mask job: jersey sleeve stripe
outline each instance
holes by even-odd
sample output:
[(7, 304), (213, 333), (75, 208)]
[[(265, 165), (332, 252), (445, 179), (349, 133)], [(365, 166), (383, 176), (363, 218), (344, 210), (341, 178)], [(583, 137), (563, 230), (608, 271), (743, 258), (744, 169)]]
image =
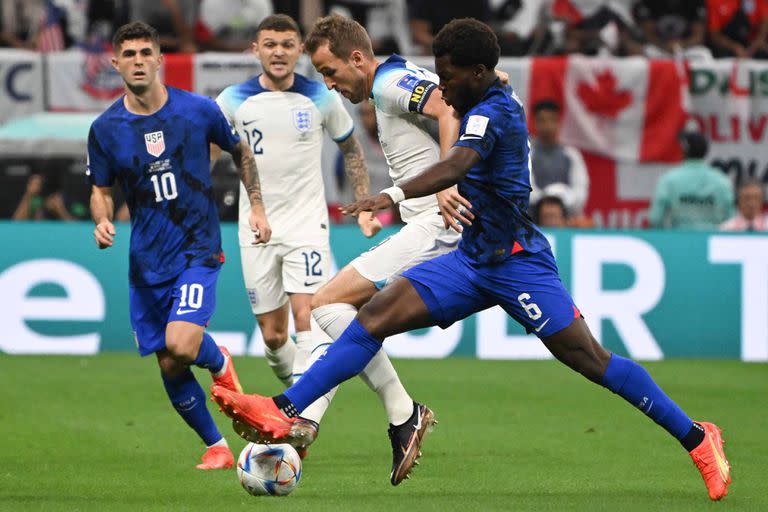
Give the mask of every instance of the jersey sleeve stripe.
[(346, 133), (339, 137), (335, 138), (333, 138), (333, 141), (338, 143), (346, 140), (352, 135), (354, 130), (354, 126), (353, 125)]

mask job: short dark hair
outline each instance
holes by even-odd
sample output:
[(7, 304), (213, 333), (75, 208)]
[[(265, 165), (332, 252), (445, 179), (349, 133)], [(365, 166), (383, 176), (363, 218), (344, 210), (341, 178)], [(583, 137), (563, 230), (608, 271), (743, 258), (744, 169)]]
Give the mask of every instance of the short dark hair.
[(454, 66), (467, 67), (483, 63), (488, 69), (494, 69), (499, 60), (500, 52), (497, 36), (490, 27), (474, 18), (453, 19), (441, 29), (433, 40), (432, 50), (435, 57), (441, 57), (445, 55), (450, 55), (450, 61)]
[(568, 210), (562, 198), (558, 196), (554, 195), (546, 195), (537, 202), (534, 207), (534, 222), (538, 224), (541, 219), (541, 211), (545, 205), (550, 204), (556, 205), (562, 212), (564, 218), (568, 219)]
[(293, 18), (285, 14), (273, 14), (263, 19), (256, 29), (254, 37), (257, 39), (262, 30), (271, 30), (281, 32), (291, 31), (296, 32), (301, 39), (301, 31), (299, 26)]
[(341, 59), (347, 60), (355, 49), (362, 51), (368, 57), (374, 57), (370, 38), (364, 27), (354, 20), (337, 15), (332, 15), (318, 19), (315, 23), (307, 36), (305, 43), (305, 50), (312, 55), (319, 47), (327, 42), (331, 53)]
[(121, 26), (116, 31), (112, 40), (112, 44), (114, 51), (118, 51), (124, 41), (129, 40), (150, 40), (155, 46), (160, 47), (160, 38), (157, 30), (153, 27), (141, 21), (136, 21)]
[(705, 157), (708, 151), (709, 144), (705, 136), (698, 132), (683, 132), (679, 134), (678, 138), (680, 142), (684, 158), (689, 159), (701, 159)]
[(557, 113), (561, 113), (561, 108), (559, 104), (555, 100), (549, 99), (544, 99), (539, 101), (534, 104), (533, 109), (534, 115), (542, 111), (549, 111)]

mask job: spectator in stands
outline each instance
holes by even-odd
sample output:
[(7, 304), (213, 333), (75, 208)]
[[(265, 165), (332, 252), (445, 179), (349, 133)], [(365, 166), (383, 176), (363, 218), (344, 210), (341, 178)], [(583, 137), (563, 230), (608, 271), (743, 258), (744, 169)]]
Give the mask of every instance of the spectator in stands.
[(710, 44), (715, 57), (768, 58), (768, 3), (763, 0), (707, 0), (707, 14)]
[(400, 53), (404, 55), (413, 55), (413, 47), (408, 20), (408, 9), (406, 0), (328, 0), (325, 2), (329, 14), (337, 14), (356, 20), (365, 27), (370, 36), (374, 53), (383, 54)]
[(589, 188), (589, 177), (587, 169), (581, 154), (576, 148), (558, 143), (561, 108), (554, 100), (543, 100), (536, 103), (533, 108), (535, 137), (532, 142), (531, 149), (532, 173), (532, 187), (531, 202), (535, 203), (542, 195), (542, 191), (547, 187), (556, 183), (564, 185), (564, 196), (562, 198), (570, 215), (581, 216), (587, 200)]
[(36, 31), (35, 27), (39, 16), (39, 6), (36, 2), (32, 2), (21, 0), (0, 0), (0, 46), (31, 50), (35, 49), (35, 43), (34, 36)]
[(491, 25), (497, 33), (502, 55), (519, 56), (529, 54), (547, 54), (551, 52), (554, 41), (550, 29), (550, 0), (490, 0), (490, 6), (493, 18)]
[(719, 170), (710, 166), (703, 160), (708, 150), (708, 142), (702, 134), (693, 132), (684, 132), (679, 137), (685, 161), (680, 165), (671, 169), (659, 179), (649, 215), (649, 222), (652, 227), (691, 229), (716, 229), (727, 219), (733, 215), (733, 187), (730, 179)]
[(66, 11), (51, 0), (0, 0), (0, 46), (9, 46), (15, 48), (37, 50), (43, 52), (59, 51), (65, 49), (71, 42), (67, 32), (67, 24)]
[(28, 179), (26, 190), (13, 215), (13, 220), (75, 220), (74, 216), (66, 208), (60, 186), (55, 174), (44, 176), (40, 174), (34, 174)]
[(272, 0), (202, 0), (199, 18), (196, 25), (196, 40), (205, 50), (218, 51), (245, 51), (250, 49), (256, 28), (262, 20), (273, 13)]
[(145, 22), (156, 28), (160, 34), (161, 49), (165, 52), (195, 53), (198, 49), (195, 37), (195, 25), (199, 16), (200, 0), (130, 0), (130, 15), (132, 20)]
[(768, 231), (768, 214), (763, 213), (766, 206), (764, 192), (762, 184), (756, 180), (746, 180), (739, 186), (737, 197), (737, 214), (721, 225), (720, 229), (726, 231)]
[(707, 14), (705, 0), (640, 0), (635, 6), (635, 15), (645, 43), (645, 54), (651, 58), (659, 58), (670, 57), (680, 53), (689, 59), (702, 58), (711, 58), (712, 54), (705, 45)]
[(638, 43), (636, 31), (631, 13), (630, 2), (626, 0), (554, 0), (551, 7), (553, 17), (565, 23), (563, 39), (563, 52), (568, 54), (577, 53), (592, 55), (606, 53), (620, 55), (636, 55), (642, 53), (642, 45)]
[(445, 0), (437, 3), (431, 0), (409, 0), (409, 13), (411, 34), (415, 47), (415, 51), (422, 55), (432, 55), (431, 51), (433, 38), (443, 26), (453, 19), (459, 18), (472, 17), (486, 23), (490, 21), (491, 12), (488, 0)]
[(534, 219), (537, 225), (544, 228), (562, 228), (567, 227), (568, 216), (566, 207), (562, 199), (556, 195), (548, 195), (541, 198), (536, 204), (534, 208)]

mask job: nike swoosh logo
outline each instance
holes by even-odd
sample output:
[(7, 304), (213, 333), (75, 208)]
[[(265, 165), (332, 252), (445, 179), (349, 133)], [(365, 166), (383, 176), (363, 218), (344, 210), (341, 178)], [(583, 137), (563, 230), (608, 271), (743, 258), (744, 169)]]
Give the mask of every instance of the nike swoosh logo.
[(543, 329), (545, 325), (549, 322), (550, 318), (547, 318), (545, 321), (536, 328), (533, 330), (538, 333), (539, 332)]
[(714, 435), (710, 433), (707, 437), (715, 457), (721, 478), (722, 478), (724, 483), (727, 483), (729, 471), (727, 464), (720, 455), (717, 444), (714, 440)]
[(192, 309), (182, 310), (180, 307), (176, 312), (177, 315), (183, 315), (191, 312), (195, 312), (199, 310), (196, 309)]
[(460, 141), (471, 140), (480, 140), (483, 138), (479, 136), (475, 136), (465, 135), (467, 134), (463, 135), (459, 138)]
[(414, 428), (415, 428), (416, 431), (419, 431), (421, 427), (422, 421), (422, 415), (420, 409), (417, 413), (417, 422)]
[(312, 286), (321, 282), (322, 281), (308, 282), (305, 281), (304, 284), (304, 286)]
[(253, 120), (249, 121), (243, 121), (243, 126), (247, 126), (257, 121), (258, 120)]

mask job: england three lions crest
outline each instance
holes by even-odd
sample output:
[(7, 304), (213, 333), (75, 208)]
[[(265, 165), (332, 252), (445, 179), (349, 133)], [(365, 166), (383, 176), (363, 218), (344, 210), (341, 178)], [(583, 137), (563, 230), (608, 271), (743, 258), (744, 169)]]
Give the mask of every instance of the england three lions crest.
[(163, 153), (165, 149), (164, 136), (162, 131), (155, 132), (144, 134), (146, 148), (149, 154), (155, 157), (159, 157)]
[(301, 133), (305, 133), (309, 131), (311, 127), (312, 121), (312, 114), (310, 109), (295, 109), (292, 111), (293, 117), (293, 122), (296, 129)]

